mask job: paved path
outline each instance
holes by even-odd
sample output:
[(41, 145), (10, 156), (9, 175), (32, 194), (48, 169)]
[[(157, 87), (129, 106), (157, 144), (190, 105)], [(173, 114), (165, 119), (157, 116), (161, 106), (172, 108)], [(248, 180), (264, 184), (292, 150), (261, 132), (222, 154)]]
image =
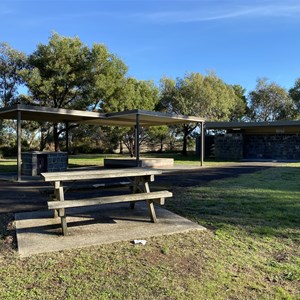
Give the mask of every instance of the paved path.
[[(275, 166), (280, 166), (280, 163), (266, 162), (246, 162), (242, 163), (236, 163), (219, 167), (209, 167), (199, 168), (184, 166), (175, 167), (174, 169), (165, 170), (163, 175), (157, 176), (153, 186), (156, 184), (161, 185), (181, 187), (188, 187), (200, 185), (204, 182), (238, 176), (242, 174), (252, 173), (257, 171)], [(47, 208), (47, 194), (43, 192), (45, 189), (50, 187), (49, 183), (38, 181), (14, 182), (0, 181), (0, 213), (11, 212), (33, 211)]]
[(156, 180), (161, 183), (179, 187), (190, 187), (200, 185), (205, 182), (227, 178), (240, 176), (241, 175), (255, 172), (272, 167), (279, 166), (282, 164), (280, 163), (266, 162), (244, 162), (242, 163), (235, 163), (224, 165), (221, 167), (211, 167), (197, 168), (184, 166), (184, 168), (171, 171), (161, 176)]

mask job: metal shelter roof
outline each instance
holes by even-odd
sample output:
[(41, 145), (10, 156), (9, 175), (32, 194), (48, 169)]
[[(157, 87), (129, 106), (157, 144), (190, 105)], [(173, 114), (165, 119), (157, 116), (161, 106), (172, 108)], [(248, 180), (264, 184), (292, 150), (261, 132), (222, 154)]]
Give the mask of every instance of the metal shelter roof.
[(143, 110), (132, 110), (120, 112), (103, 114), (103, 113), (57, 108), (23, 105), (18, 104), (18, 105), (0, 109), (0, 119), (17, 119), (18, 112), (20, 112), (22, 121), (23, 120), (58, 122), (68, 122), (92, 124), (99, 125), (122, 126), (136, 126), (136, 116), (139, 115), (139, 122), (140, 126), (170, 125), (184, 123), (200, 123), (205, 122), (203, 118), (192, 116), (187, 116), (163, 113)]
[[(17, 181), (21, 181), (21, 121), (24, 120), (38, 121), (42, 122), (65, 123), (69, 122), (101, 125), (135, 127), (135, 141), (136, 165), (139, 166), (139, 134), (141, 125), (142, 126), (169, 125), (192, 122), (201, 124), (201, 135), (203, 141), (203, 129), (204, 119), (196, 117), (178, 115), (142, 110), (133, 110), (114, 113), (103, 114), (103, 113), (66, 109), (23, 105), (19, 104), (17, 105), (0, 109), (0, 119), (17, 119), (17, 135), (18, 155), (17, 157), (18, 173)], [(203, 148), (201, 154), (201, 167), (203, 163)]]
[(206, 129), (225, 130), (228, 132), (237, 132), (235, 133), (241, 132), (247, 134), (284, 134), (282, 133), (289, 134), (295, 134), (300, 133), (300, 121), (285, 121), (263, 122), (205, 122)]

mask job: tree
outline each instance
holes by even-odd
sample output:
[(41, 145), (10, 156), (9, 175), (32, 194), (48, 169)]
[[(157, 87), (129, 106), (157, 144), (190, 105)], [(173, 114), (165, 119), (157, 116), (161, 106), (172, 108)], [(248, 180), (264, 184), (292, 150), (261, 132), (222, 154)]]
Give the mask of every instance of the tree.
[(247, 99), (245, 95), (246, 89), (239, 85), (234, 85), (230, 86), (232, 87), (237, 98), (236, 97), (236, 102), (230, 114), (230, 121), (241, 121), (248, 113), (249, 107), (248, 109), (247, 103)]
[[(140, 109), (141, 110), (153, 110), (158, 102), (158, 89), (152, 81), (139, 81), (133, 78), (125, 78), (122, 85), (119, 86), (114, 94), (105, 101), (103, 101), (101, 107), (101, 111), (106, 112), (116, 112), (126, 110)], [(134, 142), (134, 129), (122, 128), (106, 128), (114, 140), (117, 134), (119, 137), (120, 152), (122, 153), (122, 146), (123, 142), (128, 149), (131, 156), (133, 156), (135, 147)], [(146, 131), (141, 129), (140, 143), (144, 142), (146, 137)]]
[(271, 121), (291, 119), (295, 118), (295, 106), (292, 100), (289, 96), (286, 90), (273, 82), (269, 83), (266, 78), (261, 78), (257, 80), (257, 84), (255, 89), (249, 93), (250, 107), (250, 119), (256, 121)]
[(30, 94), (37, 105), (58, 108), (85, 108), (88, 103), (83, 101), (86, 97), (84, 86), (86, 86), (89, 66), (88, 58), (89, 54), (89, 48), (81, 43), (78, 37), (72, 38), (62, 37), (57, 34), (54, 34), (50, 37), (48, 45), (39, 44), (36, 51), (28, 57), (28, 62), (29, 66), (27, 70), (23, 72), (23, 75)]
[(26, 65), (26, 55), (22, 52), (13, 49), (9, 44), (5, 43), (0, 43), (0, 106), (5, 107), (9, 106), (17, 102), (18, 92), (18, 88), (22, 85), (23, 81), (21, 76), (20, 71), (24, 69)]
[[(23, 53), (13, 49), (9, 44), (5, 43), (0, 43), (0, 107), (6, 107), (14, 104), (20, 101), (19, 97), (18, 88), (23, 84), (22, 77), (20, 76), (20, 72), (26, 65), (26, 55)], [(9, 120), (0, 120), (0, 144), (4, 144), (6, 147), (10, 144), (9, 139), (10, 141), (11, 132), (15, 125), (13, 121)]]
[(126, 110), (140, 109), (143, 110), (153, 110), (158, 102), (158, 89), (152, 81), (146, 81), (142, 80), (140, 81), (131, 77), (127, 77), (129, 78), (124, 78), (111, 96), (106, 98), (101, 104), (101, 111), (106, 112), (116, 112)]
[[(210, 120), (225, 120), (229, 119), (230, 115), (238, 100), (233, 89), (225, 83), (213, 73), (209, 73), (206, 77), (198, 73), (191, 73), (186, 75), (185, 75), (183, 79), (177, 77), (176, 81), (168, 78), (162, 78), (160, 88), (161, 93), (160, 102), (160, 109), (172, 113), (187, 115), (195, 115)], [(196, 128), (197, 124), (185, 124), (180, 127), (183, 135), (183, 144), (182, 153), (187, 155), (187, 141), (188, 137), (193, 131)]]
[[(113, 94), (118, 85), (118, 81), (123, 79), (127, 69), (124, 63), (114, 55), (110, 53), (104, 45), (94, 44), (91, 49), (82, 43), (79, 38), (64, 37), (55, 33), (50, 37), (48, 45), (39, 44), (36, 51), (28, 57), (28, 62), (29, 68), (23, 72), (23, 77), (35, 104), (48, 107), (59, 108), (79, 109), (96, 108), (100, 103)], [(53, 131), (55, 150), (59, 151), (58, 139), (59, 135), (64, 129), (59, 130), (58, 124), (54, 124)]]
[(149, 139), (151, 141), (155, 143), (159, 142), (160, 147), (158, 151), (160, 152), (164, 151), (163, 150), (164, 141), (169, 137), (169, 128), (166, 126), (162, 126), (164, 125), (160, 126), (150, 127), (148, 131)]
[(294, 87), (292, 87), (289, 91), (289, 95), (292, 99), (297, 108), (297, 113), (300, 114), (300, 78), (298, 78), (295, 82)]

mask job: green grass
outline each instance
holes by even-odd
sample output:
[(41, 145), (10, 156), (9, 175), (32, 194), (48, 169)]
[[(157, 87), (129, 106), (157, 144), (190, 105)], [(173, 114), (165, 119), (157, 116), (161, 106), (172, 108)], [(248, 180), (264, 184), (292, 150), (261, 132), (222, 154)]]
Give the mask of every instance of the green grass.
[(17, 172), (17, 160), (15, 159), (0, 159), (0, 172)]
[(123, 242), (84, 249), (39, 255), (28, 258), (19, 258), (13, 245), (11, 223), (12, 215), (0, 214), (0, 299), (300, 299), (300, 163), (274, 168), (225, 180), (214, 181), (203, 186), (188, 188), (173, 188), (174, 198), (167, 201), (167, 207), (177, 213), (207, 227), (207, 231), (185, 233), (147, 239), (147, 246), (135, 245), (128, 242)]
[[(69, 165), (72, 167), (81, 166), (96, 165), (103, 166), (104, 162), (104, 158), (130, 158), (130, 156), (125, 154), (124, 155), (114, 154), (105, 154), (97, 155), (89, 154), (85, 155), (81, 154), (82, 155), (70, 155), (69, 158)], [(145, 157), (168, 158), (174, 158), (175, 165), (176, 164), (177, 164), (199, 165), (199, 158), (194, 155), (183, 156), (183, 155), (175, 153), (170, 154), (166, 153), (146, 153), (141, 155), (141, 158)]]
[[(84, 155), (83, 154), (79, 155), (69, 155), (69, 166), (72, 167), (82, 166), (95, 165), (103, 166), (103, 162), (104, 158), (119, 158), (121, 157), (128, 158), (131, 156), (124, 154), (125, 155), (115, 154), (103, 154), (99, 155), (95, 154), (88, 154)], [(145, 157), (148, 158), (173, 158), (175, 165), (185, 165), (200, 166), (200, 159), (197, 155), (193, 154), (188, 154), (190, 155), (185, 156), (179, 153), (145, 153), (141, 154), (141, 158)], [(205, 161), (205, 165), (210, 166), (227, 164), (232, 163), (227, 161), (218, 161), (209, 159)]]
[(69, 167), (88, 166), (103, 166), (104, 162), (104, 158), (113, 157), (119, 157), (119, 155), (115, 154), (90, 154), (81, 154), (77, 155), (69, 155)]
[[(104, 158), (119, 158), (121, 157), (128, 158), (131, 156), (124, 154), (125, 155), (115, 154), (81, 154), (77, 155), (69, 155), (69, 167), (71, 168), (85, 166), (104, 166)], [(190, 154), (185, 156), (179, 153), (146, 153), (141, 155), (141, 157), (147, 157), (170, 158), (174, 158), (175, 165), (183, 165), (200, 166), (199, 157), (194, 154)], [(0, 172), (17, 172), (17, 159), (0, 159)], [(205, 166), (217, 166), (232, 163), (225, 161), (217, 161), (209, 159), (205, 161)]]

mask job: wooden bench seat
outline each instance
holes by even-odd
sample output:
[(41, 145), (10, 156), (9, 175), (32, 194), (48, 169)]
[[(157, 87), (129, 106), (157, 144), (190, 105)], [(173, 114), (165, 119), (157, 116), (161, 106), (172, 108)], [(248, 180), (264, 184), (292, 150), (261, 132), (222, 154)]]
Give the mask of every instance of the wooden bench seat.
[(168, 191), (156, 191), (156, 192), (129, 194), (114, 196), (99, 197), (81, 200), (75, 200), (53, 201), (48, 201), (48, 209), (52, 210), (55, 209), (71, 208), (80, 207), (90, 206), (103, 204), (116, 203), (125, 202), (138, 201), (149, 200), (158, 201), (160, 205), (164, 205), (164, 199), (167, 198), (172, 197), (172, 193)]
[[(154, 202), (158, 202), (159, 204), (163, 205), (166, 198), (172, 197), (172, 193), (168, 191), (159, 191), (151, 192), (148, 183), (154, 181), (154, 176), (162, 173), (163, 171), (144, 168), (131, 168), (129, 169), (100, 170), (80, 171), (69, 171), (63, 172), (43, 173), (41, 174), (45, 182), (52, 182), (54, 186), (54, 201), (48, 201), (48, 209), (58, 211), (58, 215), (61, 219), (62, 231), (63, 235), (67, 234), (66, 208), (71, 208), (88, 206), (112, 203), (129, 202), (131, 207), (134, 208), (134, 202), (139, 201), (146, 200), (149, 211), (151, 222), (157, 222), (154, 206)], [(113, 196), (108, 196), (77, 200), (65, 200), (64, 196), (68, 188), (62, 184), (66, 181), (71, 181), (75, 182), (95, 179), (100, 180), (113, 178), (117, 179), (124, 178), (132, 178), (131, 185), (132, 194), (125, 194)], [(57, 216), (57, 213), (53, 215)]]

